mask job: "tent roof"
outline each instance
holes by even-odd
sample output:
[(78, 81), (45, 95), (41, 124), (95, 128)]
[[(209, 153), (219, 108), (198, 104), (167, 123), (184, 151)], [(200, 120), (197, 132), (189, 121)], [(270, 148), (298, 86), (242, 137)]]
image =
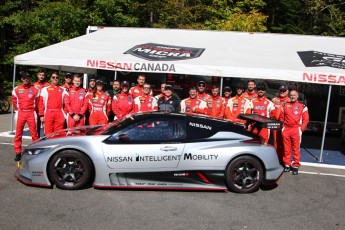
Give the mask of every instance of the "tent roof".
[(183, 30), (177, 29), (121, 28), (106, 27), (95, 32), (20, 55), (14, 58), (14, 64), (38, 66), (66, 71), (86, 73), (95, 73), (95, 69), (103, 69), (124, 71), (187, 74), (231, 77), (272, 79), (303, 82), (308, 82), (339, 85), (345, 85), (345, 38), (337, 37), (308, 36), (279, 34), (235, 32)]

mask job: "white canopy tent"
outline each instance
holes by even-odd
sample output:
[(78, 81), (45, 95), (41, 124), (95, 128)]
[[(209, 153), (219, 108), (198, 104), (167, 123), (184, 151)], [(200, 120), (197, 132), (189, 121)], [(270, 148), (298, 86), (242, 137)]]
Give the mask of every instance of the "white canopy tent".
[[(272, 79), (288, 81), (315, 83), (334, 85), (345, 85), (345, 38), (335, 37), (310, 36), (278, 34), (214, 31), (204, 31), (169, 29), (127, 28), (111, 28), (105, 27), (95, 32), (56, 44), (16, 56), (14, 60), (15, 65), (25, 65), (36, 66), (65, 71), (85, 73), (95, 73), (97, 69), (103, 69), (117, 71), (186, 74), (227, 77), (236, 77), (256, 79)], [(319, 158), (322, 162), (322, 150)], [(323, 135), (322, 149), (323, 149), (324, 137)], [(327, 124), (327, 111), (325, 124)], [(330, 85), (329, 96), (331, 91)]]
[[(237, 77), (259, 79), (277, 79), (301, 82), (314, 82), (328, 84), (345, 85), (345, 65), (344, 56), (338, 54), (345, 54), (345, 38), (329, 37), (256, 33), (184, 30), (168, 29), (126, 28), (110, 28), (106, 27), (95, 32), (17, 56), (13, 59), (16, 65), (31, 65), (72, 72), (95, 73), (95, 69), (102, 69), (126, 71), (145, 72), (187, 74), (228, 77)], [(297, 52), (307, 52), (316, 51), (305, 53), (310, 56), (310, 65), (319, 65), (314, 67), (306, 67), (299, 56)], [(133, 52), (135, 56), (125, 52), (137, 46)], [(197, 48), (194, 56), (190, 48)], [(329, 67), (333, 64), (343, 68)], [(142, 54), (146, 54), (146, 59), (142, 58)], [(175, 59), (167, 59), (175, 55)], [(151, 57), (155, 60), (146, 60)], [(191, 58), (187, 59), (190, 53)]]

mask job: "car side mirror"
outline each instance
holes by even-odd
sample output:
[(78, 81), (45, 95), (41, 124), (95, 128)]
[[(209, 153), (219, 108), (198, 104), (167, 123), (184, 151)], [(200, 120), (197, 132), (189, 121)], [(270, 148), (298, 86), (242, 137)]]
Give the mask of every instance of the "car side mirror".
[(129, 141), (129, 137), (125, 134), (122, 134), (118, 136), (120, 142), (128, 142)]

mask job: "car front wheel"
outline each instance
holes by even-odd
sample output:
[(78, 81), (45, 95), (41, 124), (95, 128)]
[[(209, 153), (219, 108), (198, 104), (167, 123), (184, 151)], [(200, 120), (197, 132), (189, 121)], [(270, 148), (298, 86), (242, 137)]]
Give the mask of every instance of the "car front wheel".
[(92, 164), (89, 158), (85, 155), (77, 151), (73, 150), (65, 150), (53, 156), (48, 166), (48, 170), (49, 176), (52, 181), (58, 188), (66, 190), (75, 190), (80, 189), (86, 187), (89, 183), (93, 174), (93, 169)]
[(263, 170), (262, 166), (259, 161), (255, 158), (250, 156), (240, 156), (235, 159), (227, 166), (225, 174), (226, 184), (230, 190), (239, 193), (250, 193), (258, 190), (262, 182), (263, 178)]

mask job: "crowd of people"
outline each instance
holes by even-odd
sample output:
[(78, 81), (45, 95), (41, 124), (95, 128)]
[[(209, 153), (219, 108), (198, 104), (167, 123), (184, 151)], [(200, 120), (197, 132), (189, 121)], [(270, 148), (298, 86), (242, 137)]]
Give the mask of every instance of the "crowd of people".
[[(262, 138), (263, 143), (267, 144), (270, 137), (270, 130), (256, 126), (238, 118), (238, 114), (256, 114), (281, 121), (283, 125), (282, 131), (273, 131), (273, 138), (278, 157), (286, 172), (291, 170), (297, 175), (300, 164), (300, 148), (301, 134), (306, 128), (309, 121), (308, 108), (298, 101), (298, 91), (289, 89), (288, 85), (280, 85), (279, 90), (279, 96), (271, 100), (267, 98), (265, 85), (260, 82), (257, 86), (254, 80), (248, 80), (246, 90), (242, 81), (237, 84), (235, 90), (235, 96), (231, 97), (232, 91), (231, 86), (224, 86), (223, 91), (223, 98), (220, 94), (220, 87), (217, 83), (212, 85), (211, 94), (206, 93), (206, 83), (201, 81), (189, 88), (189, 97), (181, 100), (174, 92), (171, 84), (161, 83), (161, 93), (155, 96), (150, 84), (146, 82), (145, 76), (141, 73), (137, 79), (137, 85), (130, 88), (129, 82), (114, 80), (111, 91), (104, 91), (104, 82), (100, 80), (89, 79), (88, 89), (82, 88), (82, 75), (68, 73), (64, 74), (64, 84), (60, 85), (60, 78), (57, 72), (51, 72), (49, 84), (45, 78), (47, 73), (40, 69), (37, 73), (37, 82), (31, 83), (31, 74), (24, 72), (21, 76), (22, 84), (14, 88), (12, 94), (13, 107), (15, 111), (16, 131), (14, 142), (15, 160), (20, 161), (23, 130), (27, 122), (33, 141), (37, 140), (40, 136), (40, 128), (44, 126), (44, 135), (50, 134), (61, 129), (82, 126), (86, 124), (94, 125), (105, 124), (114, 120), (123, 120), (127, 115), (132, 113), (152, 111), (179, 112), (189, 114), (202, 114), (221, 119), (244, 124), (247, 129)], [(291, 151), (294, 155), (291, 160)]]

